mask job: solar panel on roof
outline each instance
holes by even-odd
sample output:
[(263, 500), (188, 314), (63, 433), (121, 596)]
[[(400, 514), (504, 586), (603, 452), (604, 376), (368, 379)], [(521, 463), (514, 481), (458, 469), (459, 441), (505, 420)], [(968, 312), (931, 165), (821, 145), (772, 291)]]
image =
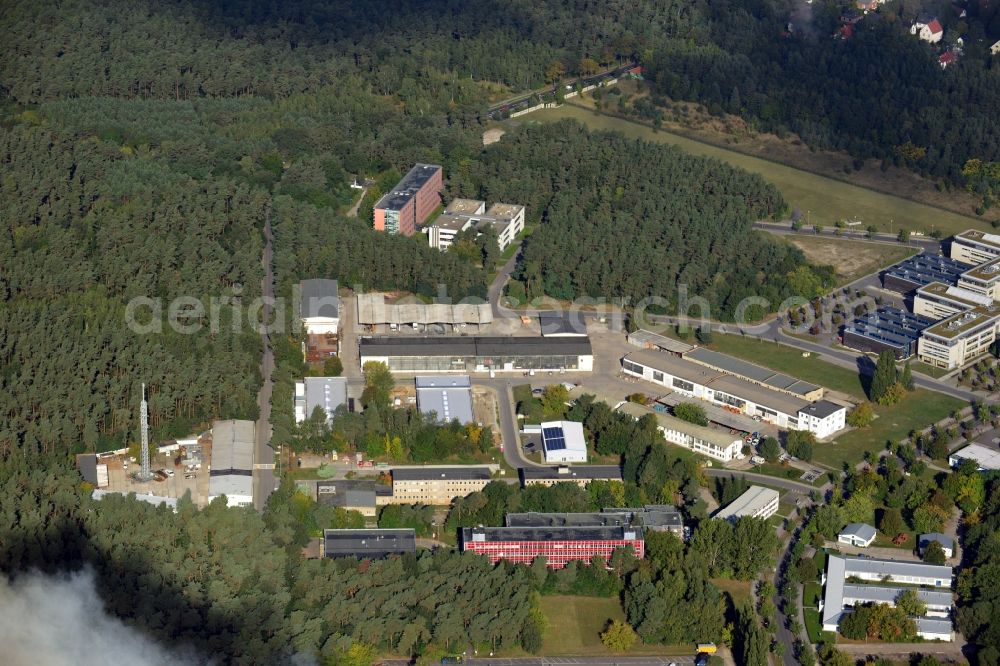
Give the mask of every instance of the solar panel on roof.
[(546, 449), (553, 450), (560, 450), (566, 448), (565, 434), (561, 427), (550, 427), (548, 428), (543, 428), (543, 442)]

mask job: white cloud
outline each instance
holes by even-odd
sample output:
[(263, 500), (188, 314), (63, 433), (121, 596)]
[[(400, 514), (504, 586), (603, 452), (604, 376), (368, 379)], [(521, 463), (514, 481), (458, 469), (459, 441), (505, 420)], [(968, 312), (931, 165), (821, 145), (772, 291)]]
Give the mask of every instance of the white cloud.
[(49, 576), (35, 573), (17, 577), (13, 582), (0, 574), (0, 660), (7, 666), (154, 666), (198, 664), (206, 663), (187, 650), (169, 650), (141, 632), (107, 613), (96, 591), (92, 572), (85, 571), (72, 574)]

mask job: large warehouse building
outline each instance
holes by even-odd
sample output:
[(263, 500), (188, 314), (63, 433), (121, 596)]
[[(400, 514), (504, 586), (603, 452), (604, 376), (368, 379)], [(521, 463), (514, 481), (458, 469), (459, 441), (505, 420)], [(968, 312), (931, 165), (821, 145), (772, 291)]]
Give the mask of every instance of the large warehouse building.
[(373, 225), (375, 230), (395, 234), (411, 236), (416, 232), (417, 226), (425, 221), (440, 203), (440, 193), (443, 189), (443, 170), (439, 165), (416, 164), (403, 178), (392, 191), (384, 195), (375, 205), (373, 211)]
[(536, 556), (544, 556), (549, 568), (561, 568), (573, 560), (588, 562), (597, 554), (609, 562), (615, 550), (626, 546), (631, 547), (638, 558), (644, 558), (644, 536), (642, 527), (609, 526), (605, 527), (484, 527), (462, 528), (461, 533), (461, 551), (486, 555), (492, 563), (504, 560), (531, 565)]
[(255, 434), (255, 422), (246, 420), (226, 420), (214, 422), (212, 430), (212, 441), (208, 496), (210, 502), (221, 496), (226, 496), (228, 506), (253, 506), (253, 481)]
[(457, 420), (461, 423), (465, 424), (474, 422), (471, 383), (471, 378), (467, 376), (443, 375), (445, 376), (419, 376), (415, 378), (415, 383), (417, 406), (420, 411), (425, 414), (434, 414), (439, 421), (446, 422)]
[[(792, 382), (781, 389), (733, 373), (734, 364), (727, 373), (706, 365), (655, 351), (641, 350), (629, 354), (622, 359), (622, 367), (626, 374), (639, 377), (665, 387), (678, 394), (703, 400), (752, 416), (758, 416), (763, 420), (783, 428), (809, 430), (822, 439), (845, 427), (846, 407), (824, 400), (814, 402), (802, 396), (822, 394), (822, 388), (771, 372), (771, 376), (784, 378), (779, 380), (783, 385), (786, 378)], [(747, 364), (752, 368), (760, 367)]]
[(360, 364), (372, 361), (385, 363), (391, 371), (405, 373), (426, 372), (447, 373), (535, 371), (593, 371), (593, 355), (589, 337), (491, 337), (457, 336), (415, 337), (400, 338), (377, 336), (360, 338)]
[(474, 331), (493, 322), (493, 313), (490, 304), (484, 301), (469, 303), (424, 303), (414, 299), (404, 302), (386, 303), (385, 294), (379, 293), (358, 293), (357, 298), (357, 313), (358, 323), (377, 332), (391, 330), (411, 328), (417, 331), (423, 331), (430, 327), (440, 327), (448, 330), (472, 327)]

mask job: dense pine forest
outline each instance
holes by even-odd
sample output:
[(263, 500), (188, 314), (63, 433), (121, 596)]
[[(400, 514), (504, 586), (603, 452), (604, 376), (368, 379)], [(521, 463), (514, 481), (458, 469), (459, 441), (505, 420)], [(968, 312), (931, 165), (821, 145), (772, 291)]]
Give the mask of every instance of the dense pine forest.
[[(850, 39), (835, 38), (852, 3), (820, 2), (777, 2), (770, 0), (722, 0), (698, 4), (698, 19), (691, 24), (690, 40), (663, 40), (645, 61), (656, 91), (674, 99), (700, 101), (716, 113), (727, 112), (744, 116), (765, 132), (796, 132), (810, 146), (846, 150), (859, 159), (874, 158), (909, 167), (923, 174), (983, 194), (1000, 195), (1000, 175), (983, 178), (980, 169), (967, 169), (968, 162), (1000, 163), (1000, 126), (995, 119), (1000, 103), (1000, 60), (987, 49), (1000, 38), (1000, 11), (994, 3), (890, 2), (852, 26)], [(939, 18), (945, 29), (943, 42), (932, 46), (908, 34), (913, 20), (926, 13)], [(962, 55), (943, 71), (938, 56), (963, 38)]]
[(515, 287), (522, 299), (548, 295), (569, 300), (581, 297), (623, 298), (634, 304), (652, 295), (669, 303), (668, 310), (677, 308), (677, 287), (683, 285), (710, 304), (712, 319), (731, 318), (740, 301), (750, 295), (762, 296), (775, 305), (791, 294), (813, 297), (802, 284), (824, 285), (833, 277), (826, 269), (813, 273), (798, 250), (751, 231), (751, 221), (781, 215), (786, 207), (780, 193), (762, 179), (715, 160), (691, 156), (677, 148), (628, 139), (616, 134), (591, 134), (571, 122), (531, 127), (504, 140), (451, 179), (462, 194), (482, 193), (486, 198), (526, 203), (530, 210), (541, 211), (545, 219), (525, 242)]

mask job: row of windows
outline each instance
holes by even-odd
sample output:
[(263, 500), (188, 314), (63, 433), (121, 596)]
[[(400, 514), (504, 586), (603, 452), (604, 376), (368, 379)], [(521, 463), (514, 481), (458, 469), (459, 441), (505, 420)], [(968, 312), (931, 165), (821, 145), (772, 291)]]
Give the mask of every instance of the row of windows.
[(673, 388), (674, 387), (687, 392), (692, 393), (694, 392), (694, 383), (687, 381), (674, 377), (672, 381)]

